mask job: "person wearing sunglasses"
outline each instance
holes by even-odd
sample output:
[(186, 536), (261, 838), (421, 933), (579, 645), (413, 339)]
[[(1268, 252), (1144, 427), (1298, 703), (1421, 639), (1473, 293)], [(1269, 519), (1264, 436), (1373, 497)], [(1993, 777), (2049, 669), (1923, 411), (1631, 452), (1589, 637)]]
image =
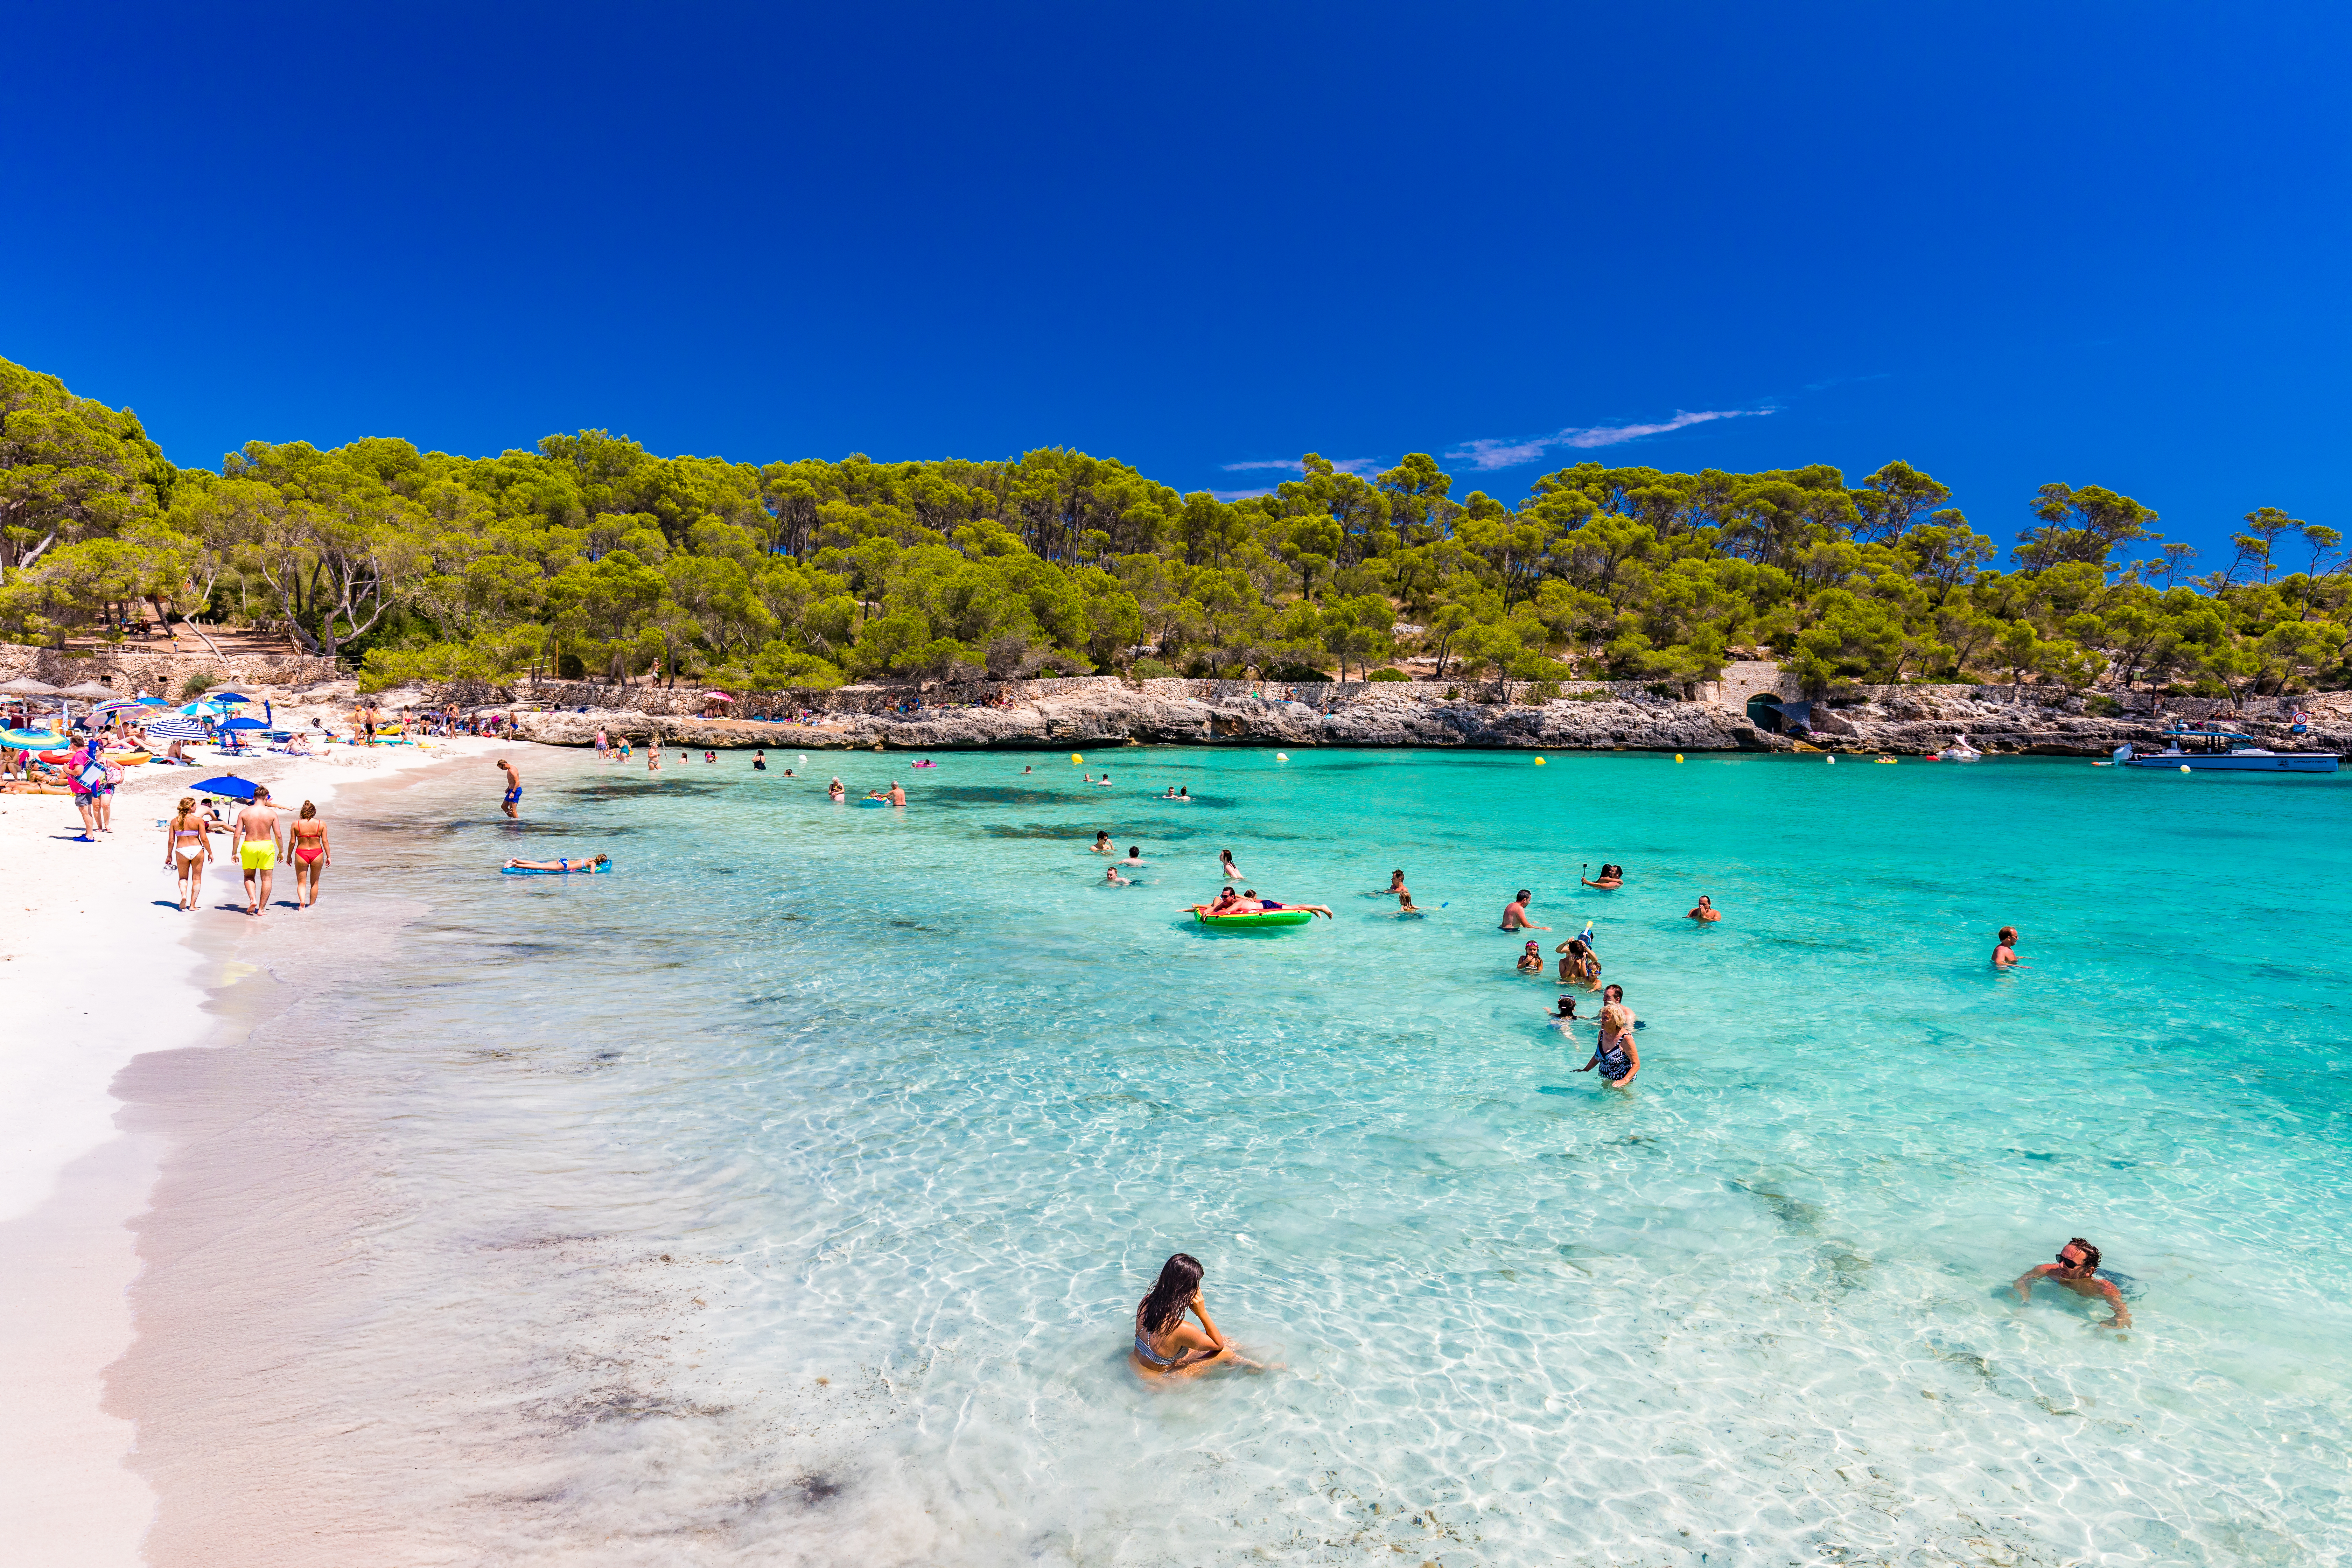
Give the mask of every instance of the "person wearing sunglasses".
[(2021, 1275), (2013, 1283), (2021, 1304), (2030, 1300), (2032, 1282), (2045, 1279), (2087, 1298), (2105, 1300), (2114, 1316), (2097, 1326), (2116, 1329), (2129, 1328), (2131, 1320), (2128, 1308), (2116, 1282), (2099, 1271), (2100, 1249), (2080, 1237), (2074, 1237), (2055, 1254), (2055, 1262), (2039, 1265)]

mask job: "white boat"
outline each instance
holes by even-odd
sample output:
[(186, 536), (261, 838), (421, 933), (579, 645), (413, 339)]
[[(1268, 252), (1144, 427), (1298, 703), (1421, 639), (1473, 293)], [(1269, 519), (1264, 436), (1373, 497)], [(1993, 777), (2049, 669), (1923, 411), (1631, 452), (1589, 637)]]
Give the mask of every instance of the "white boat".
[(1954, 737), (1950, 743), (1935, 754), (1938, 760), (1949, 762), (1975, 762), (1980, 760), (1982, 753), (1971, 746), (1963, 733)]
[(2165, 731), (2166, 749), (2143, 751), (2130, 742), (2116, 749), (2112, 760), (2119, 765), (2168, 770), (2316, 773), (2337, 772), (2339, 758), (2334, 754), (2307, 752), (2276, 752), (2256, 744), (2252, 736), (2213, 729), (2179, 729)]

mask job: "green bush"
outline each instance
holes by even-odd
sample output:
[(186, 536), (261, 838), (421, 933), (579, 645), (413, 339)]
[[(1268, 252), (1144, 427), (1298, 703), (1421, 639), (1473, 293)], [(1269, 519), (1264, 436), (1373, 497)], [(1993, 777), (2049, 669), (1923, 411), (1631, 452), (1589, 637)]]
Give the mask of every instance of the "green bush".
[(1403, 682), (1410, 681), (1412, 678), (1404, 672), (1391, 668), (1382, 668), (1371, 671), (1367, 679), (1373, 682)]
[(584, 662), (578, 654), (570, 652), (560, 653), (556, 662), (556, 674), (559, 679), (576, 681), (585, 679), (586, 671)]
[(2084, 701), (2084, 711), (2091, 716), (2107, 718), (2122, 717), (2124, 710), (2123, 705), (2114, 698), (2097, 694), (2087, 696)]
[(1153, 679), (1172, 678), (1177, 673), (1173, 667), (1153, 657), (1136, 659), (1130, 668), (1130, 673), (1136, 679)]
[(1525, 705), (1539, 706), (1561, 697), (1562, 691), (1559, 681), (1543, 680), (1532, 683), (1522, 692), (1520, 700)]
[(1681, 688), (1673, 684), (1664, 682), (1651, 682), (1643, 689), (1651, 695), (1664, 699), (1677, 700), (1683, 699), (1684, 693)]
[(215, 683), (214, 678), (208, 674), (198, 673), (190, 675), (184, 682), (179, 692), (182, 699), (192, 700), (201, 698)]
[(1308, 665), (1292, 664), (1278, 667), (1266, 674), (1265, 679), (1274, 681), (1291, 682), (1328, 683), (1335, 679), (1331, 674)]

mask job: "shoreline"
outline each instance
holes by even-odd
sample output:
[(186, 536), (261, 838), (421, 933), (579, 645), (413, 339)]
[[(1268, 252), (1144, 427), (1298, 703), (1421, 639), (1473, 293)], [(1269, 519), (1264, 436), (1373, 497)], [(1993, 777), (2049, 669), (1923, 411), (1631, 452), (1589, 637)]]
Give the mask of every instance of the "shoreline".
[[(29, 1561), (135, 1564), (161, 1500), (131, 1464), (137, 1433), (110, 1405), (108, 1372), (139, 1339), (132, 1291), (144, 1265), (135, 1223), (149, 1213), (174, 1132), (126, 1125), (120, 1079), (144, 1058), (233, 1043), (238, 1037), (233, 988), (260, 971), (237, 956), (247, 932), (300, 916), (290, 909), (234, 925), (216, 917), (239, 893), (241, 876), (216, 846), (199, 910), (182, 915), (153, 824), (205, 770), (133, 768), (114, 797), (114, 831), (92, 845), (73, 841), (80, 825), (70, 796), (0, 795), (0, 864), (12, 873), (12, 897), (0, 906), (0, 972), (19, 979), (20, 1004), (5, 1057), (14, 1093), (0, 1110), (0, 1265), (26, 1284), (0, 1305), (0, 1363), (18, 1404), (0, 1454), (0, 1501)], [(266, 784), (290, 809), (308, 797), (326, 812), (368, 785), (403, 784), (513, 742), (466, 737), (423, 748), (383, 748), (351, 758), (264, 758), (236, 765), (238, 775)], [(290, 894), (291, 876), (281, 865), (278, 892)]]

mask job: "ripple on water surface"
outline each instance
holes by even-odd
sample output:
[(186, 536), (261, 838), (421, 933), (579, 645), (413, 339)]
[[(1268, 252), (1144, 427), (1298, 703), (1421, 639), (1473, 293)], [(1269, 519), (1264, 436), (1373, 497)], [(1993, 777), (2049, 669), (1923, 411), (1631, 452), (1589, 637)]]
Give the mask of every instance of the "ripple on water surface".
[[(1424, 1562), (2312, 1563), (2352, 1546), (2342, 1494), (2352, 1289), (2342, 1029), (2351, 994), (2326, 932), (2351, 916), (2343, 787), (2331, 780), (2151, 779), (2056, 761), (1831, 770), (1788, 759), (1310, 753), (1124, 751), (1109, 792), (1034, 755), (945, 755), (904, 813), (846, 808), (736, 753), (648, 776), (573, 759), (541, 766), (523, 833), (616, 855), (610, 878), (505, 879), (487, 871), (520, 835), (446, 784), (421, 805), (457, 827), (372, 837), (390, 865), (373, 893), (422, 903), (382, 966), (311, 1005), (345, 1040), (323, 1079), (377, 1143), (404, 1222), (374, 1236), (370, 1310), (320, 1418), (368, 1426), (417, 1529), (454, 1552), (595, 1562), (1024, 1563)], [(1585, 924), (1645, 1024), (1634, 1090), (1601, 1089), (1494, 920), (1519, 886), (1556, 942)], [(1124, 1363), (1127, 1318), (1162, 1257), (1198, 1254), (1219, 1324), (1277, 1372), (1147, 1388)], [(2017, 1308), (2004, 1283), (2080, 1233), (2131, 1279), (2137, 1327), (2117, 1338), (2073, 1298)], [(1215, 890), (1222, 847), (1266, 894), (1333, 905), (1339, 919), (1248, 941), (1197, 932), (1179, 911)], [(1095, 829), (1145, 850), (1135, 887), (1105, 887)], [(2027, 970), (1995, 977), (1984, 959), (1999, 924), (2023, 927)], [(1401, 923), (1374, 891), (1397, 866), (1431, 918)], [(900, 759), (847, 756), (853, 791), (907, 773)], [(1622, 892), (1580, 889), (1580, 865), (1623, 861)], [(1710, 929), (1681, 918), (1702, 891), (1727, 913)], [(1143, 795), (1186, 784), (1218, 815)]]

